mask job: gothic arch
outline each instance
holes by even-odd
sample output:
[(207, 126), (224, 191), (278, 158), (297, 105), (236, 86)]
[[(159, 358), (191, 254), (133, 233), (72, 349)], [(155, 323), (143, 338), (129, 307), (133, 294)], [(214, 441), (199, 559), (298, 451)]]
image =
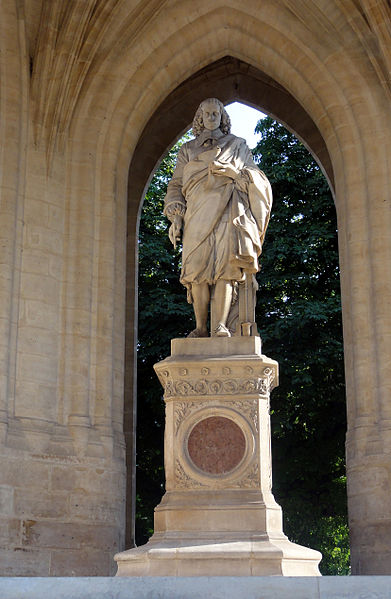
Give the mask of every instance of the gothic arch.
[(145, 192), (156, 166), (180, 134), (188, 129), (196, 108), (203, 99), (212, 95), (218, 97), (226, 104), (236, 101), (245, 102), (280, 120), (302, 140), (318, 161), (329, 182), (333, 193), (334, 176), (327, 148), (315, 124), (293, 96), (272, 79), (257, 69), (237, 59), (227, 56), (205, 67), (186, 80), (173, 91), (156, 110), (142, 133), (130, 163), (128, 184), (127, 275), (127, 317), (131, 323), (126, 327), (125, 358), (126, 367), (125, 382), (125, 434), (127, 441), (127, 459), (129, 472), (127, 506), (127, 545), (133, 544), (133, 509), (135, 493), (135, 449), (134, 445), (136, 413), (135, 397), (136, 381), (136, 359), (134, 349), (137, 342), (137, 326), (132, 324), (137, 321), (137, 256), (134, 251), (137, 246), (139, 217)]
[[(115, 204), (119, 219), (124, 217), (127, 180), (127, 166), (135, 149), (149, 162), (149, 174), (164, 150), (190, 121), (190, 116), (199, 98), (186, 99), (186, 82), (204, 72), (208, 83), (212, 63), (227, 71), (220, 81), (222, 99), (234, 98), (251, 99), (237, 95), (221, 83), (230, 77), (225, 57), (230, 56), (250, 72), (262, 73), (265, 104), (267, 100), (266, 89), (273, 89), (268, 101), (273, 102), (279, 92), (287, 97), (287, 106), (269, 110), (304, 139), (318, 158), (334, 188), (338, 218), (348, 403), (348, 462), (351, 524), (354, 532), (364, 530), (352, 507), (355, 501), (365, 505), (367, 514), (373, 509), (354, 482), (368, 460), (365, 449), (357, 453), (356, 435), (382, 435), (377, 426), (381, 412), (389, 419), (386, 403), (379, 402), (379, 394), (386, 392), (383, 382), (376, 391), (371, 381), (383, 381), (390, 368), (382, 348), (385, 343), (382, 326), (389, 320), (381, 289), (384, 285), (379, 257), (390, 251), (383, 199), (389, 184), (387, 165), (391, 139), (387, 134), (390, 123), (385, 90), (380, 86), (367, 54), (337, 3), (331, 3), (321, 11), (314, 5), (305, 13), (298, 9), (295, 15), (285, 4), (264, 3), (261, 11), (245, 1), (238, 10), (227, 4), (182, 2), (171, 4), (166, 14), (168, 29), (157, 27), (156, 21), (149, 23), (149, 36), (135, 48), (121, 36), (121, 57), (115, 46), (116, 62), (109, 54), (99, 65), (88, 94), (80, 101), (71, 128), (71, 140), (77, 137), (78, 126), (99, 121), (101, 125), (87, 141), (97, 158), (105, 152), (105, 177), (100, 176), (101, 185), (96, 198), (111, 197)], [(134, 197), (131, 183), (128, 208), (128, 272), (135, 272), (134, 239), (143, 184), (140, 178)], [(157, 139), (151, 128), (170, 106), (170, 100), (180, 123), (171, 137)], [(377, 375), (368, 376), (367, 355), (378, 356), (373, 366)], [(134, 294), (133, 275), (128, 278), (128, 298)], [(81, 143), (80, 162), (89, 150)], [(131, 166), (132, 178), (138, 168), (136, 159)], [(128, 317), (128, 330), (133, 331), (133, 319)], [(128, 350), (127, 369), (131, 368), (132, 361)], [(288, 114), (288, 106), (301, 114)], [(361, 423), (360, 430), (355, 427), (356, 418)], [(349, 452), (355, 446), (353, 460)], [(122, 226), (120, 240), (125, 233)], [(74, 155), (79, 156), (75, 145)]]
[[(338, 220), (347, 390), (348, 429), (347, 450), (349, 506), (354, 572), (377, 574), (390, 573), (391, 479), (389, 456), (391, 444), (391, 315), (388, 302), (391, 294), (390, 177), (391, 138), (389, 25), (391, 12), (388, 0), (240, 0), (150, 0), (81, 0), (25, 3), (4, 0), (0, 9), (5, 22), (0, 65), (5, 92), (0, 123), (10, 143), (0, 157), (6, 167), (0, 183), (9, 201), (4, 204), (4, 216), (16, 223), (7, 264), (16, 277), (1, 289), (4, 322), (9, 323), (2, 333), (4, 352), (4, 395), (0, 398), (5, 430), (15, 421), (13, 444), (35, 435), (45, 445), (67, 451), (71, 447), (83, 462), (86, 448), (120, 478), (123, 474), (123, 445), (124, 329), (133, 330), (132, 309), (125, 315), (126, 263), (128, 267), (128, 297), (134, 297), (134, 271), (136, 267), (134, 240), (143, 185), (167, 146), (188, 125), (197, 99), (186, 91), (193, 81), (210, 95), (220, 95), (223, 100), (240, 99), (263, 107), (294, 130), (310, 146), (333, 186)], [(34, 242), (27, 234), (36, 224), (39, 220), (38, 244), (55, 253), (57, 268), (50, 282), (52, 293), (46, 304), (52, 312), (47, 324), (53, 349), (39, 358), (42, 369), (32, 368), (35, 358), (28, 340), (13, 332), (19, 326), (30, 332), (23, 310), (31, 276), (27, 258), (34, 253)], [(178, 123), (172, 135), (155, 124), (175, 108)], [(36, 216), (37, 203), (57, 217), (52, 229)], [(148, 165), (137, 164), (136, 147)], [(118, 513), (122, 510), (119, 485), (116, 494)], [(47, 284), (49, 275), (40, 273), (34, 277)], [(49, 383), (41, 381), (46, 363)], [(7, 397), (7, 380), (16, 393)], [(40, 348), (45, 347), (45, 335), (41, 333)], [(130, 354), (125, 368), (133, 369)], [(126, 253), (126, 231), (131, 232)], [(123, 530), (119, 520), (112, 530)], [(93, 500), (99, 508), (98, 492)], [(49, 414), (43, 424), (41, 413)]]

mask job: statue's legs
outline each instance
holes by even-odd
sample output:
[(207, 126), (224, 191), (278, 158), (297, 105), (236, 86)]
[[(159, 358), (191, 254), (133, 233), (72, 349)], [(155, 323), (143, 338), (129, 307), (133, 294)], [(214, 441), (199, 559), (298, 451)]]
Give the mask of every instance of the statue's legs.
[[(214, 321), (215, 325), (213, 325), (212, 335), (223, 336), (230, 336), (228, 329), (226, 327), (227, 321), (231, 306), (233, 290), (231, 281), (221, 279), (217, 281), (214, 287)], [(205, 282), (197, 284), (193, 283), (191, 291), (192, 292), (193, 304), (196, 322), (196, 329), (189, 334), (189, 337), (208, 337), (207, 324), (208, 312), (210, 300), (210, 286)]]
[[(231, 306), (233, 290), (231, 281), (221, 279), (216, 282), (214, 292), (214, 300), (213, 304), (214, 310), (214, 322), (216, 323), (215, 328), (212, 332), (212, 335), (225, 336), (229, 336), (228, 330), (226, 329), (227, 321)], [(226, 335), (223, 334), (227, 331)]]
[(196, 322), (196, 329), (189, 334), (189, 337), (208, 337), (207, 322), (210, 297), (210, 289), (208, 283), (204, 282), (199, 284), (192, 284), (192, 289), (191, 289), (193, 300), (193, 306)]

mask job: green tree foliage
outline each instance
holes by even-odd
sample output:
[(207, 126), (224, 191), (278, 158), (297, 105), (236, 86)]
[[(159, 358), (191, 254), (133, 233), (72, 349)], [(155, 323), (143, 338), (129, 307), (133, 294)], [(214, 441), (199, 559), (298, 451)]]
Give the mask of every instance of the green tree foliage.
[[(284, 512), (284, 530), (292, 541), (321, 550), (324, 556), (321, 568), (324, 574), (346, 574), (348, 570), (348, 541), (346, 515), (346, 485), (344, 464), (345, 405), (342, 338), (335, 209), (326, 181), (307, 150), (286, 130), (270, 118), (258, 122), (257, 129), (263, 136), (254, 151), (254, 157), (271, 181), (274, 195), (274, 206), (264, 246), (259, 277), (260, 290), (258, 294), (257, 318), (263, 342), (263, 352), (280, 363), (280, 385), (272, 394), (272, 428), (274, 493)], [(138, 434), (137, 441), (137, 543), (143, 544), (152, 533), (153, 511), (164, 491), (163, 452), (164, 410), (161, 387), (153, 370), (153, 364), (170, 354), (170, 338), (186, 335), (193, 327), (192, 309), (186, 302), (185, 290), (179, 283), (180, 247), (175, 253), (168, 239), (168, 223), (162, 215), (163, 200), (180, 144), (176, 144), (163, 161), (148, 190), (140, 223), (139, 248)]]
[(177, 154), (186, 136), (172, 148), (157, 170), (147, 191), (140, 221), (139, 238), (139, 289), (137, 373), (138, 384), (137, 413), (137, 475), (136, 540), (139, 545), (145, 543), (152, 533), (154, 508), (159, 502), (164, 491), (163, 446), (164, 424), (164, 405), (162, 399), (162, 389), (153, 369), (153, 364), (170, 355), (170, 338), (184, 336), (192, 330), (193, 316), (192, 307), (186, 302), (186, 289), (179, 283), (180, 261), (180, 246), (175, 252), (168, 237), (169, 222), (163, 215), (163, 202), (168, 183), (172, 176)]
[(265, 353), (279, 362), (280, 374), (279, 386), (272, 394), (273, 491), (277, 500), (283, 507), (285, 532), (291, 540), (320, 550), (324, 555), (321, 567), (324, 574), (347, 574), (349, 561), (344, 450), (346, 423), (345, 396), (336, 213), (328, 185), (318, 166), (303, 145), (281, 125), (269, 118), (259, 121), (256, 131), (262, 136), (254, 151), (254, 158), (267, 175), (273, 188), (274, 205), (261, 259), (257, 308), (257, 319)]

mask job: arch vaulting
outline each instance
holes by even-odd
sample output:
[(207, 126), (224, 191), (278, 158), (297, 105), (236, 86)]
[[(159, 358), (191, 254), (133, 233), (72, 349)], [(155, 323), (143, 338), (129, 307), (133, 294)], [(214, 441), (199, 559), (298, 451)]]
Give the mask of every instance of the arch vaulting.
[(390, 8), (387, 0), (214, 0), (149, 0), (4, 0), (0, 7), (1, 79), (0, 127), (2, 143), (1, 208), (7, 225), (4, 243), (0, 340), (0, 421), (3, 434), (0, 447), (7, 506), (2, 518), (10, 524), (1, 559), (8, 573), (54, 575), (109, 574), (112, 570), (112, 554), (124, 546), (126, 480), (124, 422), (128, 451), (128, 487), (132, 478), (134, 356), (136, 312), (137, 222), (144, 188), (160, 157), (189, 125), (195, 108), (204, 96), (219, 96), (223, 101), (242, 100), (277, 117), (300, 137), (318, 160), (333, 190), (338, 219), (348, 411), (347, 454), (349, 516), (354, 574), (391, 574), (391, 402), (391, 315), (389, 304), (391, 282), (390, 189), (391, 124), (390, 105)]

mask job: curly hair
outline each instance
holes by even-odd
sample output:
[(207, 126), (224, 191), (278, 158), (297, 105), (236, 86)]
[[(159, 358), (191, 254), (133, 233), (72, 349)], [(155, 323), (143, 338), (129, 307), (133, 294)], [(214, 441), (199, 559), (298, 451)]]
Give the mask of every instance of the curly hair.
[(221, 115), (220, 130), (225, 134), (229, 134), (231, 130), (231, 123), (230, 118), (227, 112), (224, 107), (223, 103), (216, 98), (206, 98), (199, 106), (195, 114), (192, 125), (192, 132), (195, 137), (199, 136), (205, 128), (203, 122), (202, 107), (205, 102), (211, 101), (217, 104), (220, 110)]

